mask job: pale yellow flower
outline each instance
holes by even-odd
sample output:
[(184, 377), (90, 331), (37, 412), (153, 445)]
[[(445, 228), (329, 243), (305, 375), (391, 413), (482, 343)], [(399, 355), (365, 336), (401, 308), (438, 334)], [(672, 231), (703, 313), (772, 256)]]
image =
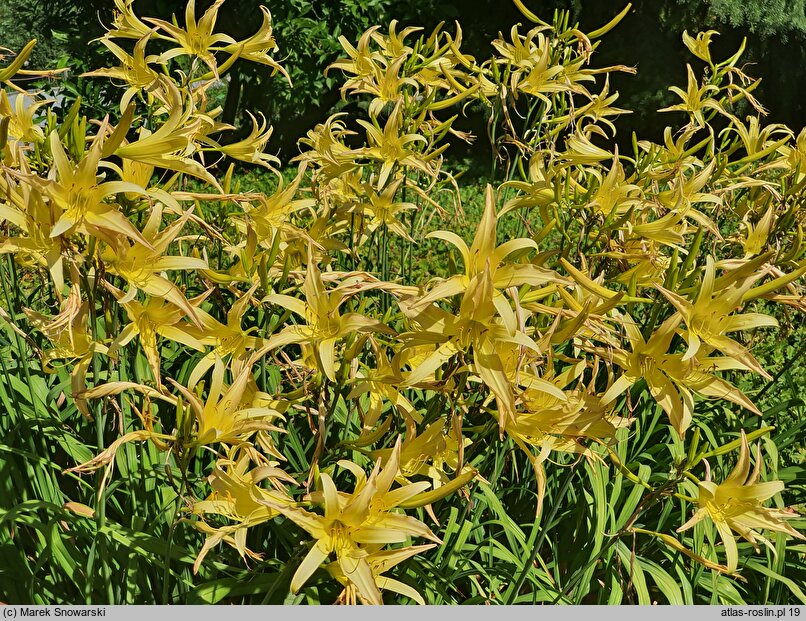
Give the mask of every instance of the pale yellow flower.
[(757, 541), (761, 541), (774, 552), (775, 548), (758, 530), (768, 530), (783, 533), (799, 539), (806, 539), (804, 535), (796, 530), (785, 521), (798, 516), (794, 511), (764, 507), (762, 503), (784, 490), (784, 483), (780, 481), (759, 482), (761, 462), (759, 449), (757, 450), (755, 468), (750, 475), (750, 452), (746, 436), (742, 430), (742, 442), (738, 462), (726, 479), (719, 485), (712, 482), (709, 477), (698, 484), (698, 502), (699, 508), (691, 519), (679, 528), (678, 532), (684, 531), (707, 517), (714, 523), (724, 544), (728, 570), (735, 571), (738, 566), (738, 550), (733, 531), (749, 542), (758, 550)]

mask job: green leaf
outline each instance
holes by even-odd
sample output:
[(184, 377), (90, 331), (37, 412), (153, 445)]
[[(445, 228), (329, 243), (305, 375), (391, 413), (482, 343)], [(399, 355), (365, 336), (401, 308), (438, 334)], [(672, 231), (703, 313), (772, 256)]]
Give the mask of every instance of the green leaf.
[(796, 583), (791, 579), (776, 572), (762, 564), (754, 560), (750, 559), (745, 562), (745, 565), (749, 568), (784, 584), (799, 601), (801, 604), (806, 605), (806, 595)]
[(669, 604), (674, 605), (685, 605), (680, 587), (677, 582), (667, 571), (663, 569), (655, 562), (645, 558), (639, 558), (638, 561), (644, 571), (650, 575), (660, 591), (665, 595)]

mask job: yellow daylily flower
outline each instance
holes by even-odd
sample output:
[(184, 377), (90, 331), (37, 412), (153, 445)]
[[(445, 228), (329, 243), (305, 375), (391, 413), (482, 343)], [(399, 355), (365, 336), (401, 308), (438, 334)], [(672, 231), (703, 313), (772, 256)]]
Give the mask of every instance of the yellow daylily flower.
[(394, 19), (390, 22), (388, 34), (385, 35), (373, 29), (372, 37), (387, 58), (397, 58), (401, 56), (406, 56), (412, 53), (412, 49), (409, 45), (405, 44), (405, 38), (416, 32), (423, 30), (423, 28), (410, 26), (405, 28), (399, 33), (397, 32), (398, 20)]
[[(417, 495), (431, 484), (416, 483), (390, 490), (398, 472), (400, 444), (399, 440), (394, 455), (382, 470), (379, 460), (368, 479), (359, 479), (353, 494), (340, 494), (328, 473), (320, 474), (321, 492), (312, 496), (323, 506), (324, 516), (299, 508), (288, 507), (265, 500), (258, 501), (280, 512), (310, 534), (316, 540), (292, 578), (291, 591), (295, 594), (331, 554), (335, 555), (339, 568), (355, 587), (363, 600), (371, 604), (383, 604), (378, 583), (368, 561), (369, 552), (366, 547), (390, 544), (405, 543), (409, 537), (423, 537), (438, 543), (442, 543), (423, 522), (393, 510), (400, 504)], [(349, 464), (351, 470), (359, 468), (353, 464)]]
[(396, 166), (407, 166), (420, 171), (430, 177), (435, 177), (438, 169), (432, 162), (449, 146), (446, 144), (429, 153), (419, 153), (411, 148), (412, 144), (420, 143), (427, 144), (426, 140), (422, 135), (413, 133), (404, 133), (402, 128), (403, 114), (399, 102), (390, 114), (382, 131), (372, 123), (361, 119), (357, 121), (366, 130), (369, 146), (362, 151), (365, 156), (381, 162), (381, 168), (377, 183), (377, 188), (384, 188), (387, 180)]
[(610, 169), (607, 175), (602, 175), (598, 170), (594, 169), (590, 172), (599, 180), (599, 185), (587, 206), (595, 212), (605, 217), (612, 217), (619, 218), (629, 210), (639, 204), (640, 200), (639, 194), (640, 188), (635, 184), (626, 182), (626, 175), (616, 153)]
[(305, 167), (304, 163), (295, 177), (289, 184), (285, 184), (281, 175), (279, 179), (278, 186), (272, 194), (268, 195), (261, 194), (256, 198), (257, 205), (245, 207), (243, 216), (235, 216), (235, 225), (242, 234), (246, 235), (248, 227), (253, 228), (257, 243), (266, 250), (271, 250), (275, 240), (275, 235), (279, 232), (283, 232), (286, 237), (306, 237), (306, 232), (294, 226), (291, 219), (294, 214), (303, 210), (311, 210), (317, 204), (313, 198), (297, 198), (299, 188), (304, 176)]
[(74, 165), (68, 157), (56, 130), (51, 133), (49, 142), (53, 159), (53, 166), (46, 181), (32, 176), (30, 182), (40, 187), (44, 196), (58, 215), (49, 234), (52, 238), (78, 231), (98, 236), (110, 233), (123, 235), (147, 246), (148, 242), (114, 204), (104, 202), (106, 198), (122, 193), (144, 194), (144, 190), (135, 184), (121, 181), (99, 182), (99, 166), (103, 153), (108, 125), (104, 122), (83, 158)]
[[(384, 405), (388, 402), (407, 419), (418, 422), (422, 420), (420, 414), (403, 393), (404, 380), (397, 367), (390, 363), (386, 353), (371, 335), (369, 341), (375, 355), (375, 368), (366, 368), (358, 371), (352, 390), (348, 395), (346, 399), (355, 399), (365, 394), (369, 395), (369, 408), (363, 415), (361, 435), (356, 443), (363, 444), (362, 440), (376, 436), (373, 432), (381, 417)], [(389, 423), (385, 423), (381, 428), (388, 427)]]
[[(180, 343), (201, 352), (204, 346), (192, 333), (192, 325), (184, 321), (186, 312), (173, 304), (159, 298), (150, 297), (143, 303), (135, 299), (123, 301), (125, 294), (108, 283), (104, 283), (127, 312), (130, 321), (113, 340), (109, 347), (109, 356), (114, 357), (119, 349), (129, 343), (135, 336), (139, 337), (139, 341), (151, 369), (157, 388), (161, 389), (162, 383), (158, 342), (157, 336)], [(196, 308), (210, 292), (188, 301), (190, 306)]]
[(503, 430), (505, 417), (515, 418), (515, 384), (511, 381), (502, 354), (508, 344), (538, 351), (538, 346), (526, 333), (519, 329), (516, 315), (503, 295), (499, 296), (500, 303), (496, 303), (489, 261), (483, 271), (473, 277), (463, 295), (458, 316), (453, 315), (433, 306), (423, 307), (419, 300), (400, 300), (401, 309), (415, 324), (416, 329), (400, 336), (405, 348), (433, 344), (437, 346), (431, 354), (411, 371), (406, 380), (408, 385), (416, 385), (428, 378), (447, 361), (459, 353), (472, 351), (470, 368), (489, 389), (496, 399), (500, 417), (500, 425)]
[(341, 91), (343, 96), (350, 89), (372, 79), (375, 71), (376, 62), (383, 62), (383, 58), (369, 49), (373, 33), (381, 28), (379, 26), (373, 26), (364, 32), (360, 37), (355, 48), (347, 38), (342, 35), (337, 39), (350, 58), (344, 59), (339, 59), (333, 63), (326, 69), (325, 74), (332, 69), (340, 69), (355, 76), (345, 81)]
[(153, 29), (140, 20), (134, 12), (133, 7), (134, 0), (114, 0), (115, 8), (111, 27), (105, 35), (105, 38), (122, 38), (135, 39), (139, 40), (151, 33)]
[(358, 167), (355, 158), (356, 153), (342, 142), (347, 137), (357, 133), (347, 129), (343, 121), (339, 119), (345, 113), (338, 113), (331, 116), (323, 123), (319, 123), (300, 140), (300, 144), (310, 148), (292, 160), (314, 164), (318, 169), (316, 174), (330, 180), (336, 180)]
[(692, 54), (711, 65), (713, 64), (711, 60), (710, 49), (711, 37), (720, 33), (715, 30), (709, 30), (705, 32), (698, 32), (694, 38), (688, 34), (687, 30), (684, 30), (682, 37), (683, 42)]
[[(258, 499), (266, 500), (279, 504), (291, 506), (294, 502), (285, 489), (284, 483), (296, 484), (295, 480), (273, 464), (262, 465), (250, 469), (252, 462), (247, 452), (236, 448), (237, 455), (219, 461), (207, 479), (213, 491), (207, 498), (194, 502), (191, 511), (195, 516), (218, 515), (237, 523), (219, 528), (213, 528), (204, 522), (195, 522), (196, 527), (208, 535), (196, 558), (193, 568), (196, 573), (208, 552), (222, 541), (234, 546), (242, 556), (258, 556), (246, 549), (246, 536), (249, 528), (268, 521), (279, 515), (278, 511), (260, 503)], [(260, 486), (266, 480), (273, 486), (269, 489)]]
[[(416, 476), (425, 476), (431, 479), (434, 490), (451, 480), (449, 474), (445, 471), (445, 467), (455, 474), (459, 466), (459, 443), (453, 426), (446, 435), (444, 430), (445, 420), (439, 420), (429, 425), (419, 434), (412, 436), (408, 435), (401, 445), (399, 459), (400, 463), (398, 480), (405, 481)], [(380, 449), (369, 453), (370, 457), (381, 460), (384, 465), (392, 456), (395, 449)], [(465, 448), (473, 442), (468, 438), (463, 438), (462, 444)], [(471, 470), (470, 466), (464, 465), (463, 471)]]
[(362, 241), (366, 241), (369, 237), (367, 233), (371, 233), (384, 225), (394, 234), (412, 243), (416, 243), (409, 233), (404, 225), (398, 218), (408, 211), (416, 210), (418, 206), (409, 202), (396, 201), (395, 197), (401, 185), (405, 181), (405, 177), (400, 177), (387, 185), (382, 192), (378, 192), (369, 184), (363, 184), (367, 199), (355, 206), (350, 210), (363, 214), (369, 221), (366, 226)]
[(201, 259), (182, 256), (164, 256), (170, 246), (186, 223), (191, 214), (191, 210), (161, 231), (158, 228), (162, 221), (162, 207), (156, 204), (141, 234), (137, 232), (143, 243), (136, 242), (132, 244), (120, 237), (111, 240), (101, 253), (101, 257), (109, 273), (117, 275), (124, 279), (129, 285), (127, 295), (119, 301), (124, 303), (134, 298), (139, 289), (151, 297), (164, 299), (183, 310), (194, 323), (198, 324), (197, 311), (187, 300), (179, 288), (162, 274), (167, 271), (208, 269), (207, 263)]
[(51, 104), (53, 100), (39, 99), (30, 100), (28, 96), (16, 96), (13, 108), (6, 92), (4, 89), (0, 93), (0, 118), (8, 117), (7, 135), (9, 139), (25, 143), (41, 142), (44, 138), (43, 130), (38, 123), (33, 120), (38, 109), (45, 105)]
[(770, 206), (756, 224), (752, 224), (746, 216), (743, 220), (743, 224), (745, 229), (745, 234), (739, 240), (745, 252), (745, 258), (750, 258), (761, 253), (766, 249), (768, 240), (775, 220), (773, 207)]
[(204, 402), (192, 390), (171, 379), (168, 380), (182, 396), (183, 400), (189, 405), (195, 418), (196, 426), (190, 438), (192, 446), (212, 445), (217, 443), (236, 444), (245, 443), (251, 435), (259, 431), (283, 431), (271, 422), (283, 418), (282, 414), (270, 407), (263, 406), (259, 407), (254, 406), (248, 390), (252, 372), (251, 366), (246, 366), (233, 380), (232, 384), (228, 386), (224, 383), (225, 367), (220, 358), (215, 361), (207, 398)]
[(154, 55), (146, 56), (145, 49), (154, 31), (150, 31), (137, 42), (131, 55), (107, 38), (101, 38), (101, 43), (106, 47), (117, 57), (121, 64), (117, 67), (100, 69), (82, 74), (80, 77), (105, 77), (120, 80), (128, 86), (121, 99), (120, 110), (125, 111), (133, 97), (140, 92), (147, 92), (160, 81), (160, 74), (150, 66), (158, 61), (158, 57)]
[(228, 35), (221, 33), (213, 34), (219, 9), (225, 0), (217, 0), (208, 8), (197, 22), (196, 17), (195, 0), (188, 0), (185, 11), (185, 29), (180, 28), (164, 20), (153, 18), (143, 18), (149, 23), (156, 25), (179, 45), (172, 48), (160, 55), (160, 60), (165, 61), (183, 55), (195, 56), (201, 59), (215, 76), (219, 76), (219, 70), (212, 47), (221, 44), (233, 45), (237, 42)]
[(485, 208), (470, 249), (458, 234), (448, 231), (436, 231), (428, 234), (426, 238), (437, 238), (449, 242), (459, 250), (464, 264), (464, 274), (456, 275), (438, 284), (417, 303), (419, 307), (447, 297), (464, 293), (468, 288), (472, 279), (486, 270), (490, 273), (493, 290), (493, 300), (496, 307), (503, 314), (510, 315), (509, 304), (500, 290), (523, 285), (539, 286), (551, 282), (560, 282), (564, 281), (555, 272), (527, 263), (517, 263), (506, 261), (511, 255), (533, 249), (537, 250), (537, 242), (528, 238), (516, 238), (497, 245), (496, 227), (497, 221), (495, 195), (492, 186), (488, 184), (485, 193)]
[(735, 282), (722, 283), (722, 287), (715, 287), (715, 265), (712, 257), (708, 255), (702, 283), (696, 300), (692, 302), (678, 294), (656, 285), (658, 289), (671, 303), (681, 315), (686, 325), (685, 337), (688, 342), (688, 349), (681, 361), (687, 361), (696, 355), (702, 344), (706, 344), (720, 351), (768, 379), (772, 378), (761, 366), (748, 349), (727, 336), (727, 333), (761, 327), (774, 327), (779, 324), (773, 317), (759, 313), (730, 314), (736, 309), (741, 307), (743, 296), (763, 274), (762, 272), (746, 276), (728, 274), (728, 278)]
[(261, 115), (262, 120), (259, 126), (255, 117), (247, 110), (252, 122), (252, 131), (246, 138), (237, 142), (224, 145), (219, 145), (211, 141), (213, 151), (225, 154), (234, 159), (262, 166), (270, 170), (275, 170), (273, 165), (280, 165), (280, 160), (276, 157), (265, 152), (266, 145), (273, 132), (273, 127), (267, 125), (265, 118)]
[(125, 160), (131, 160), (148, 165), (191, 175), (205, 181), (220, 191), (221, 187), (216, 179), (202, 164), (191, 157), (198, 149), (193, 139), (200, 131), (203, 120), (198, 115), (194, 115), (195, 109), (180, 92), (175, 83), (161, 75), (157, 87), (151, 90), (165, 104), (160, 113), (167, 112), (168, 118), (154, 131), (141, 127), (136, 140), (124, 143), (115, 150), (115, 155)]
[[(513, 89), (538, 98), (551, 110), (554, 106), (552, 99), (548, 96), (554, 93), (571, 92), (580, 93), (590, 97), (589, 93), (582, 87), (577, 82), (596, 80), (593, 76), (581, 69), (587, 60), (583, 56), (573, 60), (567, 60), (562, 64), (554, 64), (552, 57), (551, 40), (546, 39), (542, 57), (526, 71), (521, 74), (513, 72), (511, 84)], [(538, 37), (542, 37), (541, 33)]]
[(754, 404), (737, 388), (725, 380), (717, 377), (713, 373), (718, 370), (747, 369), (745, 365), (731, 358), (709, 357), (710, 347), (701, 348), (700, 355), (685, 359), (685, 353), (672, 353), (668, 351), (682, 319), (679, 313), (674, 313), (657, 328), (646, 342), (633, 319), (628, 315), (624, 317), (623, 324), (632, 351), (595, 350), (598, 355), (606, 355), (625, 370), (601, 397), (604, 403), (610, 403), (638, 380), (643, 378), (652, 396), (667, 414), (672, 425), (682, 438), (690, 424), (694, 410), (693, 392), (708, 397), (726, 399), (760, 415)]
[(272, 68), (272, 75), (278, 72), (282, 74), (290, 84), (291, 80), (285, 69), (270, 56), (269, 52), (277, 51), (278, 47), (272, 32), (272, 21), (270, 11), (264, 6), (260, 6), (262, 17), (262, 22), (257, 32), (247, 39), (223, 47), (222, 51), (246, 60), (266, 65)]
[(352, 88), (352, 93), (367, 93), (374, 96), (367, 111), (372, 118), (377, 118), (386, 105), (398, 101), (405, 86), (410, 86), (416, 90), (418, 86), (417, 81), (411, 77), (401, 77), (400, 73), (408, 59), (403, 55), (386, 66), (376, 64), (373, 68), (374, 75), (372, 80), (367, 80), (362, 88)]
[[(591, 388), (583, 385), (580, 379), (586, 364), (582, 361), (568, 367), (558, 374), (553, 374), (553, 369), (542, 378), (542, 384), (528, 388), (519, 395), (521, 406), (513, 418), (504, 420), (503, 429), (524, 453), (532, 465), (536, 476), (537, 494), (536, 514), (540, 514), (545, 496), (547, 477), (543, 463), (549, 458), (551, 451), (569, 453), (584, 456), (589, 462), (599, 457), (582, 442), (588, 440), (608, 445), (614, 440), (616, 429), (629, 426), (631, 419), (611, 414), (603, 401)], [(554, 390), (547, 390), (544, 383), (548, 383)], [(572, 382), (577, 382), (577, 387), (571, 387)]]
[[(177, 428), (171, 434), (154, 432), (154, 420), (150, 413), (138, 414), (145, 428), (122, 436), (94, 458), (71, 469), (75, 472), (90, 472), (110, 464), (114, 459), (116, 451), (124, 444), (132, 441), (151, 440), (163, 451), (173, 446), (179, 450), (195, 450), (203, 446), (248, 446), (253, 435), (268, 432), (284, 432), (272, 422), (285, 419), (274, 405), (282, 407), (282, 403), (254, 390), (251, 366), (246, 366), (233, 380), (229, 387), (225, 383), (226, 366), (219, 358), (215, 364), (206, 401), (199, 396), (200, 391), (195, 385), (190, 389), (169, 378), (170, 382), (179, 393), (179, 397), (158, 391), (145, 385), (125, 381), (110, 382), (76, 394), (83, 401), (116, 395), (128, 390), (134, 390), (144, 395), (147, 401), (157, 399), (175, 406), (177, 410), (176, 420)], [(264, 442), (260, 444), (265, 448), (268, 444)], [(273, 446), (268, 445), (273, 453)]]
[(769, 530), (782, 533), (806, 541), (805, 537), (785, 521), (798, 516), (792, 511), (764, 507), (762, 503), (784, 490), (784, 483), (780, 481), (759, 482), (761, 464), (760, 447), (756, 453), (755, 469), (750, 475), (750, 452), (746, 435), (742, 430), (742, 441), (739, 458), (735, 467), (724, 481), (718, 485), (712, 482), (709, 476), (698, 484), (698, 509), (690, 520), (676, 530), (683, 532), (707, 517), (714, 523), (724, 544), (728, 570), (735, 571), (738, 566), (738, 550), (733, 531), (750, 543), (758, 550), (758, 539), (774, 552), (775, 548), (758, 530)]
[(718, 206), (724, 202), (722, 198), (711, 192), (703, 191), (710, 182), (715, 169), (715, 161), (712, 162), (696, 173), (696, 167), (692, 166), (690, 175), (685, 175), (683, 169), (678, 170), (668, 181), (668, 189), (657, 193), (654, 197), (661, 204), (683, 217), (690, 219), (710, 232), (718, 238), (722, 237), (714, 221), (693, 205), (700, 203), (706, 205)]
[(375, 331), (390, 334), (396, 334), (393, 330), (381, 322), (357, 313), (340, 314), (339, 307), (350, 297), (359, 290), (373, 286), (364, 284), (357, 289), (347, 290), (337, 288), (329, 292), (324, 285), (319, 268), (313, 258), (313, 249), (309, 245), (309, 260), (302, 290), (305, 300), (281, 294), (269, 294), (263, 301), (279, 305), (305, 319), (305, 324), (288, 326), (268, 340), (260, 356), (272, 349), (294, 343), (307, 345), (312, 348), (319, 368), (330, 381), (336, 381), (336, 365), (335, 346), (338, 340), (354, 332), (370, 332)]
[(264, 339), (253, 334), (258, 329), (254, 327), (245, 330), (242, 325), (244, 315), (250, 308), (257, 285), (253, 285), (250, 290), (242, 294), (240, 298), (232, 304), (227, 313), (227, 321), (224, 325), (206, 312), (200, 309), (196, 312), (200, 323), (191, 332), (203, 345), (214, 347), (197, 364), (193, 370), (188, 381), (189, 385), (196, 385), (208, 370), (213, 366), (218, 358), (229, 358), (234, 373), (239, 373), (248, 363), (248, 354), (261, 347)]
[[(411, 546), (402, 549), (382, 550), (382, 545), (367, 545), (367, 555), (366, 560), (378, 589), (389, 591), (408, 597), (421, 605), (425, 605), (424, 599), (413, 587), (394, 579), (382, 575), (398, 564), (418, 554), (434, 548), (437, 544), (430, 544)], [(354, 606), (359, 600), (363, 603), (371, 603), (350, 580), (338, 562), (333, 562), (325, 565), (325, 570), (345, 587), (335, 602)]]
[(714, 84), (705, 84), (701, 88), (690, 65), (687, 65), (688, 85), (685, 91), (678, 87), (673, 86), (668, 89), (679, 96), (682, 102), (659, 110), (659, 112), (681, 111), (688, 113), (691, 119), (696, 121), (699, 127), (706, 126), (703, 111), (709, 109), (714, 110), (724, 115), (726, 112), (721, 104), (710, 96), (711, 93), (719, 93), (719, 88)]
[(93, 420), (85, 401), (81, 396), (86, 388), (86, 375), (95, 353), (107, 353), (107, 346), (93, 340), (88, 324), (89, 312), (89, 302), (81, 300), (81, 293), (78, 285), (73, 284), (70, 293), (61, 304), (61, 312), (52, 319), (26, 308), (23, 309), (31, 325), (46, 335), (53, 345), (52, 349), (41, 353), (43, 371), (54, 372), (50, 364), (56, 359), (66, 359), (75, 361), (70, 373), (72, 397), (79, 412), (89, 420)]
[(65, 284), (64, 277), (64, 238), (51, 236), (51, 232), (55, 223), (54, 210), (46, 203), (42, 192), (38, 187), (24, 183), (14, 186), (10, 180), (0, 180), (0, 189), (9, 204), (0, 203), (0, 219), (9, 222), (20, 231), (21, 235), (10, 236), (0, 240), (0, 254), (11, 253), (19, 264), (46, 268), (51, 276), (58, 296), (62, 295)]
[(543, 33), (548, 27), (541, 26), (531, 29), (525, 36), (519, 33), (519, 25), (515, 25), (511, 28), (510, 35), (511, 43), (501, 38), (495, 40), (491, 43), (498, 53), (497, 61), (501, 64), (509, 64), (518, 69), (524, 70), (539, 66), (549, 54), (548, 46), (551, 42)]
[[(574, 118), (578, 124), (585, 119), (589, 119), (596, 123), (604, 123), (611, 131), (614, 136), (616, 133), (616, 127), (607, 117), (619, 116), (623, 114), (630, 114), (632, 111), (615, 107), (611, 105), (618, 99), (619, 95), (618, 90), (611, 95), (609, 92), (609, 74), (605, 74), (605, 82), (600, 92), (596, 94), (592, 95), (590, 102), (582, 106), (568, 115), (570, 120)], [(621, 71), (631, 72), (625, 68), (619, 67)], [(557, 124), (562, 117), (554, 120)]]

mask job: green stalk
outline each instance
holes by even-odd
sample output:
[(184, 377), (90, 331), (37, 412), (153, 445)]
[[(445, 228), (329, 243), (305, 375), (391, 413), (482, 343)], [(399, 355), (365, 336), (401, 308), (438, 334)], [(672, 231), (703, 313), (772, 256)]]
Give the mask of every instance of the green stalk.
[(181, 505), (183, 495), (186, 493), (187, 475), (187, 471), (189, 464), (189, 459), (184, 455), (180, 461), (181, 473), (181, 478), (180, 485), (175, 503), (175, 509), (169, 530), (167, 540), (167, 544), (164, 559), (164, 566), (162, 586), (162, 605), (173, 603), (169, 601), (170, 584), (171, 558), (174, 536), (176, 528), (180, 521), (180, 515), (179, 508)]
[[(400, 261), (401, 281), (406, 284), (408, 280), (408, 273), (406, 267), (406, 247), (411, 245), (411, 242), (406, 242), (402, 239), (400, 239)], [(406, 167), (405, 172), (405, 179), (403, 183), (402, 194), (402, 202), (406, 203), (407, 195), (408, 170)]]
[[(40, 446), (37, 450), (32, 434), (26, 434), (26, 442), (32, 454), (46, 456), (50, 454), (49, 448), (42, 429), (41, 423), (36, 416), (37, 408), (37, 403), (27, 360), (28, 351), (24, 341), (17, 332), (12, 330), (17, 353), (16, 368), (18, 374), (20, 366), (29, 392), (32, 413), (36, 419), (35, 427)], [(60, 502), (63, 497), (58, 484), (49, 472), (45, 479), (47, 483), (45, 486), (38, 476), (33, 477), (37, 483), (39, 498)], [(5, 270), (0, 270), (0, 280), (11, 319), (14, 320), (16, 313), (15, 309), (20, 306), (19, 290), (15, 285), (14, 289), (16, 304), (12, 302)], [(4, 362), (3, 367), (6, 378), (6, 382), (18, 413), (23, 411), (17, 396), (16, 391), (11, 384), (10, 376)], [(14, 283), (19, 283), (14, 266), (13, 259), (9, 254), (7, 258), (10, 274)]]
[[(574, 467), (569, 467), (551, 511), (548, 516), (546, 522), (533, 546), (529, 557), (526, 563), (524, 564), (516, 581), (509, 591), (509, 595), (506, 599), (506, 605), (512, 605), (524, 583), (529, 572), (533, 566), (539, 551), (547, 535), (549, 529), (566, 494), (575, 473)], [(540, 528), (541, 516), (538, 515), (535, 520), (532, 529), (531, 539), (534, 535), (536, 529)]]
[[(388, 247), (389, 241), (388, 228), (385, 222), (383, 225), (382, 238), (382, 248), (381, 271), (382, 275), (381, 277), (383, 281), (388, 282), (389, 278), (389, 268), (388, 259), (389, 251)], [(382, 293), (381, 294), (381, 302), (382, 313), (384, 314), (388, 311), (389, 303), (388, 296)]]
[[(106, 495), (105, 490), (101, 488), (104, 478), (102, 471), (97, 474), (96, 487), (96, 499), (95, 516), (97, 528), (88, 562), (87, 573), (88, 579), (85, 591), (85, 596), (88, 604), (92, 604), (92, 579), (95, 560), (96, 545), (100, 552), (102, 560), (107, 558), (107, 541), (102, 532), (106, 522)], [(90, 319), (90, 327), (93, 341), (98, 342), (99, 338), (97, 304), (97, 298), (99, 282), (96, 271), (94, 286), (90, 287), (88, 278), (86, 274), (82, 274), (82, 284), (87, 294)], [(106, 420), (103, 409), (103, 403), (99, 400), (95, 406), (95, 430), (97, 449), (100, 453), (105, 449), (104, 428)], [(102, 577), (106, 585), (107, 595), (110, 604), (115, 603), (111, 576), (111, 570), (108, 563), (102, 562)], [(99, 353), (93, 352), (92, 357), (93, 381), (98, 382), (101, 375), (101, 359)]]
[[(21, 365), (29, 391), (32, 410), (36, 412), (36, 401), (28, 364), (23, 363), (23, 359), (27, 357), (27, 348), (23, 347), (23, 342), (18, 333), (14, 332), (14, 337), (19, 355), (17, 363), (18, 369)], [(12, 319), (14, 319), (15, 309), (19, 304), (19, 291), (16, 287), (14, 288), (17, 305), (13, 305), (5, 277), (1, 278), (3, 291)], [(19, 282), (17, 279), (12, 257), (8, 254), (6, 262), (10, 263), (10, 274), (15, 282)]]

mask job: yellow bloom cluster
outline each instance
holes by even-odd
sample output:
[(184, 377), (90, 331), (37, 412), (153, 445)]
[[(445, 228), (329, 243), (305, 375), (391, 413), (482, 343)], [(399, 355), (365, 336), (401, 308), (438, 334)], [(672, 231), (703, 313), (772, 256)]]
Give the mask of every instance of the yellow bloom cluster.
[[(124, 435), (75, 473), (110, 467), (121, 444), (147, 439), (184, 466), (197, 458), (210, 466), (207, 496), (191, 501), (195, 525), (208, 536), (195, 567), (222, 541), (249, 558), (261, 558), (246, 546), (250, 527), (287, 518), (312, 538), (290, 585), (297, 592), (320, 566), (345, 587), (340, 601), (382, 603), (381, 589), (424, 601), (412, 587), (383, 574), (398, 564), (441, 543), (428, 526), (405, 511), (433, 504), (487, 474), (473, 467), (479, 440), (514, 443), (534, 466), (539, 512), (546, 492), (546, 464), (553, 452), (601, 461), (619, 432), (632, 424), (631, 405), (642, 389), (663, 410), (678, 441), (696, 421), (700, 399), (720, 399), (759, 415), (753, 402), (721, 374), (735, 369), (769, 376), (746, 346), (745, 333), (777, 323), (751, 306), (758, 298), (804, 310), (803, 190), (806, 185), (806, 129), (796, 140), (790, 129), (736, 117), (731, 104), (741, 99), (755, 106), (753, 83), (738, 68), (739, 56), (714, 64), (709, 53), (710, 32), (683, 41), (711, 70), (702, 86), (689, 66), (688, 89), (671, 89), (683, 101), (667, 110), (687, 114), (688, 123), (659, 144), (637, 140), (631, 157), (598, 146), (615, 132), (616, 102), (606, 75), (627, 67), (590, 68), (592, 49), (614, 22), (593, 33), (539, 21), (524, 34), (519, 26), (492, 42), (494, 57), (482, 63), (461, 51), (462, 31), (371, 28), (355, 45), (341, 38), (347, 57), (329, 68), (347, 74), (341, 94), (367, 100), (367, 119), (332, 116), (301, 139), (297, 176), (286, 184), (266, 148), (272, 129), (254, 117), (247, 138), (224, 145), (227, 130), (208, 92), (237, 59), (261, 63), (282, 74), (268, 10), (256, 34), (240, 42), (215, 30), (218, 0), (197, 19), (194, 0), (188, 1), (183, 25), (135, 15), (132, 0), (115, 0), (116, 16), (102, 43), (121, 64), (86, 74), (113, 79), (122, 86), (119, 121), (86, 122), (77, 106), (59, 118), (37, 94), (26, 108), (0, 91), (0, 248), (51, 291), (59, 311), (27, 310), (27, 320), (51, 345), (42, 354), (44, 368), (65, 359), (72, 374), (71, 399), (88, 419), (105, 400), (138, 398), (141, 428)], [(753, 543), (762, 527), (800, 537), (784, 520), (792, 514), (760, 505), (784, 488), (781, 482), (758, 483), (760, 456), (751, 477), (746, 439), (735, 470), (722, 485), (700, 482), (697, 514), (681, 530), (708, 516), (718, 526), (732, 571), (739, 565), (732, 530)], [(483, 213), (472, 235), (426, 228), (443, 216), (462, 217), (458, 180), (444, 166), (449, 139), (469, 139), (447, 112), (470, 104), (489, 110), (497, 158), (508, 166), (508, 182), (485, 188)], [(279, 177), (274, 193), (240, 190), (230, 170), (221, 178), (203, 157), (209, 153), (268, 168)], [(312, 440), (307, 472), (292, 472), (283, 440), (289, 419), (306, 416)], [(448, 274), (415, 280), (411, 266), (418, 244), (428, 238), (435, 247), (452, 250)], [(121, 372), (134, 351), (147, 360), (134, 382)], [(29, 47), (0, 72), (0, 83), (11, 84)], [(351, 492), (340, 491), (337, 466), (356, 478)], [(500, 241), (499, 234), (517, 215), (518, 233)], [(412, 547), (413, 537), (434, 542)]]

